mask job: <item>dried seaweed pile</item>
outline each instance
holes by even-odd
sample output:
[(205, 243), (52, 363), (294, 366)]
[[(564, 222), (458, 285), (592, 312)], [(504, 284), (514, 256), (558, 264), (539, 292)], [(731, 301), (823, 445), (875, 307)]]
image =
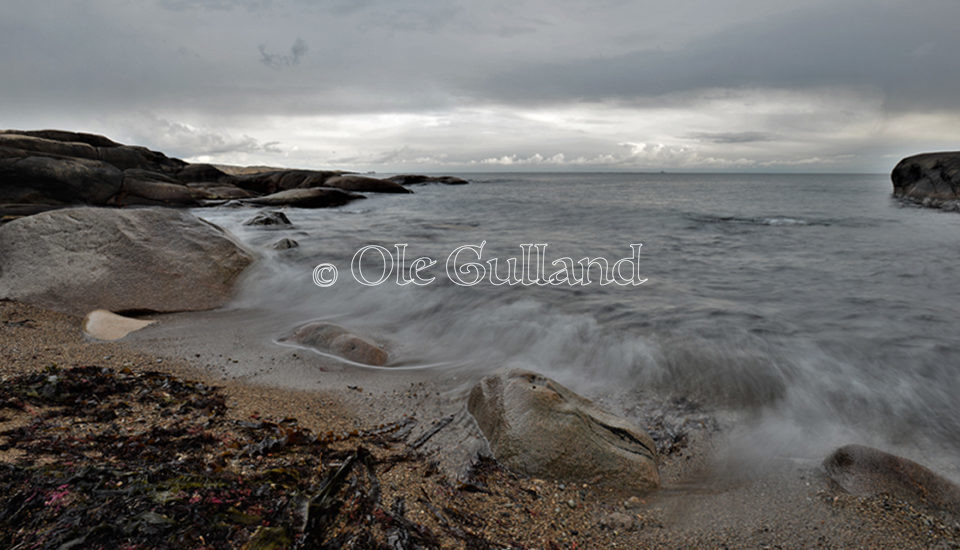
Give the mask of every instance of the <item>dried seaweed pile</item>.
[(138, 373), (95, 367), (58, 369), (6, 379), (0, 388), (0, 418), (8, 428), (0, 434), (0, 449), (13, 457), (0, 465), (0, 548), (126, 548), (396, 548), (437, 547), (451, 541), (482, 548), (489, 544), (470, 529), (476, 519), (447, 513), (431, 527), (407, 518), (402, 496), (385, 503), (379, 475), (400, 463), (419, 460), (412, 444), (401, 441), (410, 433), (410, 420), (353, 433), (314, 433), (297, 425), (296, 420), (229, 419), (223, 396), (214, 388), (159, 373)]

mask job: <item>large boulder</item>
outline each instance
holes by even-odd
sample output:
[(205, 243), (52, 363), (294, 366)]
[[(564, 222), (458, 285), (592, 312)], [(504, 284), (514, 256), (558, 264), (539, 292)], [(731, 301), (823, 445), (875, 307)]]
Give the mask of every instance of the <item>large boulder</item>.
[(847, 492), (856, 496), (871, 496), (885, 493), (909, 502), (956, 514), (960, 513), (960, 487), (916, 462), (869, 447), (858, 445), (846, 445), (838, 449), (825, 459), (823, 464), (830, 478)]
[(485, 377), (472, 388), (468, 402), (468, 408), (488, 442), (496, 459), (507, 467), (529, 475), (576, 481), (593, 481), (634, 491), (644, 491), (657, 488), (659, 484), (656, 447), (649, 435), (641, 428), (628, 421), (601, 410), (591, 402), (552, 380), (536, 373), (522, 370), (511, 370), (504, 373)]
[(374, 366), (384, 366), (388, 361), (389, 357), (384, 347), (369, 338), (355, 333), (335, 324), (317, 321), (308, 323), (297, 328), (279, 340), (303, 346), (357, 363)]
[(97, 308), (118, 312), (141, 311), (171, 312), (213, 309), (226, 303), (230, 298), (239, 275), (253, 260), (253, 256), (235, 242), (227, 232), (184, 211), (160, 208), (126, 209), (79, 207), (51, 211), (14, 220), (0, 227), (0, 298), (14, 299), (76, 314), (83, 314)]
[(103, 205), (120, 191), (123, 178), (122, 171), (114, 166), (101, 161), (75, 157), (42, 156), (25, 150), (0, 148), (0, 202), (27, 204), (66, 204), (81, 203)]
[(891, 175), (894, 188), (894, 196), (932, 207), (956, 207), (960, 202), (960, 152), (944, 152), (940, 153), (927, 153), (909, 157), (900, 161), (894, 169)]

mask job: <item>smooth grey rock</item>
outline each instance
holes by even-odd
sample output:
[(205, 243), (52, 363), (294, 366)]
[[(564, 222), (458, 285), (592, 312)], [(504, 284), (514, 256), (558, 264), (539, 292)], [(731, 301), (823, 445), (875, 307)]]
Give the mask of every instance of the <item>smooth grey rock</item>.
[(412, 191), (395, 182), (362, 176), (352, 175), (334, 176), (325, 182), (325, 186), (338, 188), (350, 191), (365, 192), (390, 193), (411, 193)]
[(169, 312), (213, 309), (226, 303), (232, 296), (234, 285), (242, 271), (253, 261), (253, 256), (235, 242), (227, 232), (184, 211), (164, 208), (126, 209), (82, 207), (56, 210), (17, 219), (0, 226), (0, 298), (8, 298), (81, 315), (98, 308), (116, 312), (143, 311)]
[(292, 169), (290, 170), (276, 170), (236, 176), (231, 180), (232, 184), (258, 194), (270, 194), (289, 189), (305, 189), (325, 186), (326, 181), (343, 173), (338, 171), (328, 171), (298, 170)]
[(179, 183), (170, 183), (153, 179), (141, 179), (137, 177), (125, 176), (121, 191), (112, 202), (118, 206), (141, 205), (180, 206), (191, 206), (198, 205), (201, 199), (208, 198), (202, 190), (193, 189)]
[(468, 402), (468, 408), (487, 440), (496, 459), (509, 468), (531, 475), (563, 480), (590, 481), (634, 491), (657, 489), (659, 485), (656, 446), (644, 430), (630, 422), (599, 409), (591, 402), (552, 380), (536, 373), (522, 370), (511, 370), (504, 373), (485, 377), (472, 388)]
[(823, 464), (830, 478), (846, 491), (856, 496), (870, 496), (885, 493), (907, 501), (956, 514), (960, 513), (960, 487), (916, 462), (869, 447), (858, 445), (847, 445), (839, 448), (826, 458)]
[(96, 160), (35, 155), (29, 151), (1, 149), (0, 157), (0, 202), (44, 204), (68, 204), (81, 203), (103, 205), (121, 190), (123, 176), (121, 170), (109, 164)]
[(338, 325), (324, 322), (311, 322), (297, 328), (288, 335), (279, 340), (294, 343), (311, 348), (358, 363), (374, 366), (383, 366), (388, 362), (389, 356), (383, 347), (371, 339), (354, 333)]

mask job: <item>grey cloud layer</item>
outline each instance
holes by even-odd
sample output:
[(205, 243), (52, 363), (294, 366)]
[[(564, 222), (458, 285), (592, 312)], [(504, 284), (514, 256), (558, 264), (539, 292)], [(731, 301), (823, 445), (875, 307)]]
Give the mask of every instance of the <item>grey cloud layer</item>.
[[(960, 43), (953, 25), (960, 17), (960, 3), (953, 0), (869, 0), (789, 2), (777, 0), (734, 0), (726, 2), (536, 1), (344, 0), (308, 1), (232, 0), (129, 2), (118, 0), (88, 0), (61, 4), (7, 3), (0, 8), (1, 116), (14, 121), (79, 120), (147, 120), (154, 117), (193, 126), (230, 127), (237, 152), (264, 150), (242, 140), (262, 126), (255, 117), (283, 117), (294, 123), (316, 117), (405, 113), (429, 115), (489, 107), (506, 112), (602, 105), (627, 112), (670, 109), (702, 110), (718, 94), (757, 90), (797, 90), (829, 95), (833, 89), (862, 94), (866, 102), (881, 101), (879, 117), (940, 111), (956, 114), (960, 89)], [(761, 112), (747, 121), (731, 119), (731, 127), (677, 128), (675, 141), (713, 147), (708, 154), (742, 155), (756, 151), (742, 147), (788, 142), (836, 114), (825, 110), (806, 117)], [(551, 142), (563, 142), (562, 150), (494, 150), (463, 124), (453, 123), (466, 143), (463, 159), (503, 154), (525, 158), (534, 154), (576, 156), (575, 136), (583, 134), (583, 155), (665, 134), (645, 127), (634, 136), (590, 134), (602, 126), (568, 123)], [(436, 156), (435, 143), (421, 136), (402, 135), (370, 158), (394, 159), (393, 150)], [(881, 151), (883, 144), (850, 144), (851, 151)], [(519, 116), (511, 119), (518, 133), (536, 126)], [(220, 154), (222, 147), (211, 145), (205, 154)], [(522, 135), (510, 145), (522, 147)]]

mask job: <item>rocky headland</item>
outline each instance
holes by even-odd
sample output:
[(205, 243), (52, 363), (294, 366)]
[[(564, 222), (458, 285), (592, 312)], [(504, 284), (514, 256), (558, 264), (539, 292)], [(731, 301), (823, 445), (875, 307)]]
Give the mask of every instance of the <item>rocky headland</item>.
[(313, 208), (339, 206), (365, 197), (361, 193), (410, 193), (409, 185), (429, 183), (462, 184), (467, 182), (459, 178), (404, 175), (380, 179), (334, 170), (305, 170), (262, 168), (232, 170), (207, 164), (192, 164), (143, 147), (120, 144), (104, 136), (58, 130), (19, 131), (5, 129), (0, 135), (0, 221), (72, 205), (113, 206), (170, 206), (191, 207), (220, 205), (228, 201), (236, 201), (240, 204)]

